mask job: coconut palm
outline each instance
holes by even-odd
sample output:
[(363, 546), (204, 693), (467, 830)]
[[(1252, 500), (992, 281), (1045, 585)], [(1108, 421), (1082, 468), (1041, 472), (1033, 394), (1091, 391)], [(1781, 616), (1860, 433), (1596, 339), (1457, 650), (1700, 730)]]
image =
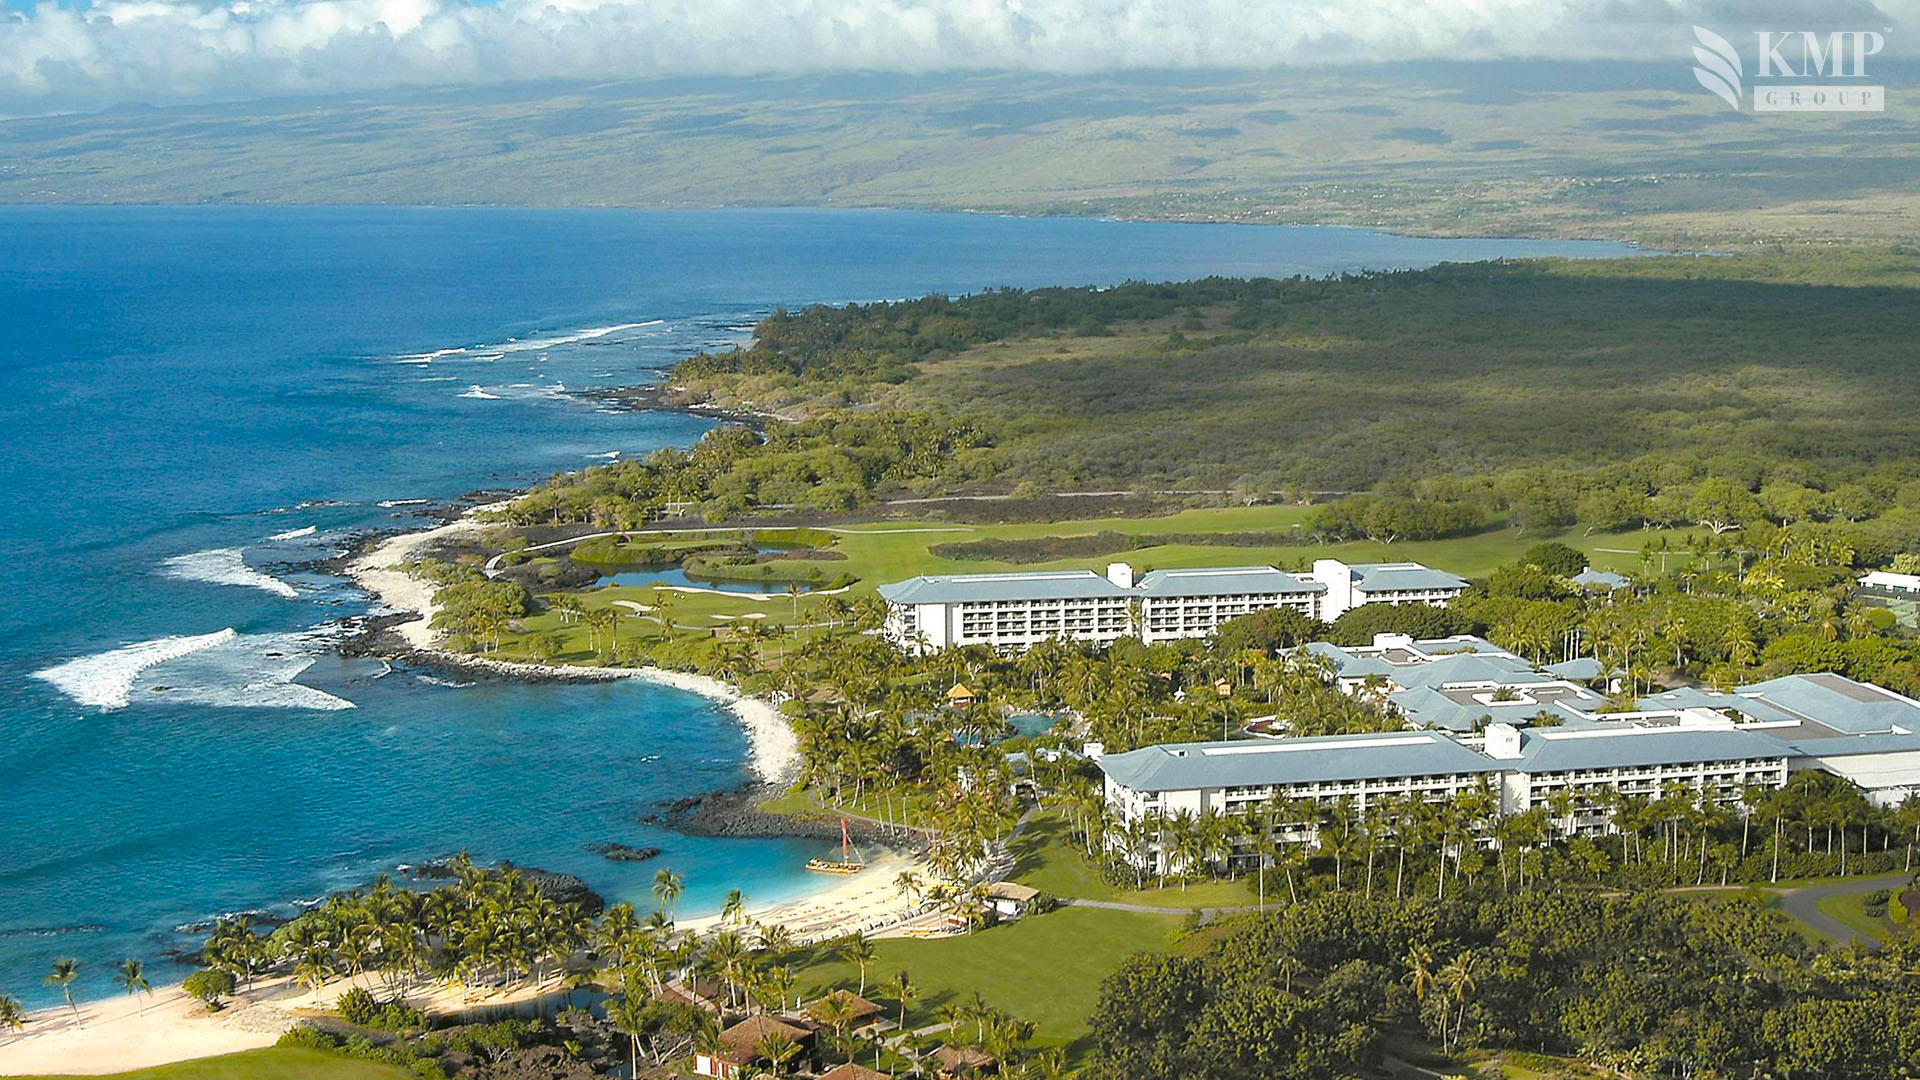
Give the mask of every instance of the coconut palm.
[(895, 878), (894, 883), (895, 888), (903, 898), (911, 902), (917, 898), (921, 892), (922, 882), (918, 874), (911, 870), (904, 870)]
[(607, 1019), (616, 1029), (627, 1035), (630, 1041), (630, 1075), (638, 1076), (638, 1053), (641, 1036), (649, 1031), (648, 1009), (645, 1002), (632, 996), (621, 996), (607, 1002)]
[(661, 869), (656, 873), (652, 887), (652, 895), (664, 908), (669, 922), (673, 921), (673, 911), (678, 899), (684, 891), (684, 879), (682, 875), (670, 869)]
[(77, 1008), (74, 1004), (71, 987), (76, 978), (81, 967), (81, 963), (70, 957), (62, 957), (53, 962), (50, 972), (43, 981), (44, 985), (56, 986), (61, 989), (70, 1010), (77, 1014)]
[(836, 950), (842, 958), (856, 965), (859, 971), (859, 994), (864, 996), (868, 966), (877, 958), (877, 951), (872, 941), (857, 931), (841, 939)]
[(12, 996), (0, 994), (0, 1030), (22, 1031), (26, 1022), (26, 1013), (18, 1000)]
[(889, 984), (898, 1002), (900, 1027), (904, 1031), (906, 1027), (905, 1017), (908, 1004), (917, 997), (918, 991), (912, 982), (909, 971), (903, 968), (895, 974)]
[(775, 1076), (780, 1075), (786, 1064), (802, 1051), (800, 1044), (782, 1031), (772, 1031), (761, 1037), (755, 1047), (755, 1053), (773, 1063)]
[(732, 925), (745, 924), (745, 898), (742, 890), (736, 888), (729, 891), (724, 900), (721, 915), (722, 923)]
[(152, 991), (150, 984), (144, 976), (144, 964), (140, 960), (129, 958), (124, 960), (118, 965), (114, 978), (115, 983), (125, 989), (129, 995), (144, 993), (151, 995)]

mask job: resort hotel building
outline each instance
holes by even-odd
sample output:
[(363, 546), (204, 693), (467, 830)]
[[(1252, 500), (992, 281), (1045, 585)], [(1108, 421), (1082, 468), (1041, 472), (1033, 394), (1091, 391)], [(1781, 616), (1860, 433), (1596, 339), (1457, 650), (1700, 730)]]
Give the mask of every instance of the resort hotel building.
[[(1487, 817), (1543, 810), (1555, 835), (1610, 833), (1620, 797), (1657, 799), (1680, 785), (1700, 799), (1735, 808), (1750, 788), (1780, 788), (1799, 770), (1819, 770), (1848, 779), (1876, 804), (1892, 805), (1920, 791), (1920, 701), (1831, 673), (1792, 675), (1722, 693), (1688, 688), (1640, 698), (1629, 713), (1600, 712), (1607, 702), (1574, 679), (1556, 678), (1477, 638), (1414, 642), (1400, 637), (1358, 651), (1312, 645), (1322, 655), (1344, 654), (1356, 662), (1335, 676), (1350, 692), (1384, 695), (1410, 727), (1397, 732), (1308, 738), (1281, 737), (1153, 746), (1111, 755), (1088, 746), (1104, 775), (1105, 801), (1117, 821), (1150, 838), (1125, 857), (1153, 873), (1171, 869), (1157, 838), (1159, 823), (1188, 813), (1245, 815), (1285, 843), (1314, 840), (1322, 814), (1341, 801), (1360, 814), (1391, 801), (1441, 803), (1476, 794)], [(1257, 853), (1249, 838), (1233, 858), (1251, 861)], [(1275, 806), (1288, 808), (1288, 820), (1269, 817)]]
[(1290, 608), (1312, 618), (1330, 622), (1352, 608), (1371, 603), (1445, 603), (1467, 589), (1465, 579), (1413, 563), (1351, 564), (1323, 558), (1307, 573), (1289, 573), (1270, 566), (1155, 570), (1136, 578), (1131, 565), (1112, 563), (1104, 576), (1088, 570), (936, 575), (925, 575), (882, 586), (878, 591), (889, 607), (882, 634), (899, 647), (912, 652), (976, 645), (1018, 652), (1047, 639), (1063, 638), (1105, 646), (1124, 636), (1151, 642), (1210, 636), (1222, 622), (1265, 609)]

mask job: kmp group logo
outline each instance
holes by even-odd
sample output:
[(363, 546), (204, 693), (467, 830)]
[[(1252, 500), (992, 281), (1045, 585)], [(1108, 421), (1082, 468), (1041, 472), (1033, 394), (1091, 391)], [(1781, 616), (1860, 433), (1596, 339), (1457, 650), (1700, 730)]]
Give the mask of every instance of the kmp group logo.
[(1741, 54), (1727, 39), (1711, 30), (1695, 25), (1693, 53), (1696, 63), (1693, 73), (1699, 84), (1735, 109), (1750, 107), (1753, 112), (1881, 112), (1885, 106), (1885, 86), (1866, 84), (1868, 60), (1885, 49), (1885, 35), (1874, 31), (1757, 31), (1751, 88)]

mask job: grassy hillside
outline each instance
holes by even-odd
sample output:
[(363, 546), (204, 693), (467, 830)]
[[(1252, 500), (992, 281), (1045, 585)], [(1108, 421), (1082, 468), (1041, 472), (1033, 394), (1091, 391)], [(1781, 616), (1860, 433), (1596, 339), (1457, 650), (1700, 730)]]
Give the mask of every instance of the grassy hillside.
[(1760, 117), (1731, 111), (1691, 82), (1679, 39), (1672, 60), (1646, 64), (1487, 63), (1251, 72), (1162, 72), (1070, 77), (1018, 74), (719, 79), (526, 86), (150, 108), (0, 122), (0, 201), (216, 202), (673, 206), (760, 205), (880, 206), (1372, 225), (1425, 232), (1625, 236), (1675, 247), (1780, 240), (1907, 240), (1920, 198), (1920, 126), (1913, 119), (1910, 72), (1886, 65), (1891, 100), (1885, 115)]
[(1049, 491), (1123, 487), (1224, 488), (1243, 482), (1347, 491), (1444, 475), (1485, 475), (1526, 467), (1580, 469), (1650, 458), (1663, 463), (1751, 459), (1736, 477), (1756, 485), (1768, 462), (1794, 462), (1801, 481), (1916, 458), (1920, 436), (1908, 419), (1920, 384), (1920, 347), (1907, 330), (1920, 313), (1920, 258), (1901, 252), (1818, 256), (1674, 257), (1612, 261), (1461, 265), (1332, 281), (1230, 282), (987, 295), (954, 302), (880, 305), (770, 319), (756, 351), (683, 363), (675, 377), (724, 402), (805, 415), (836, 407), (850, 391), (883, 405), (972, 418), (994, 434), (991, 480), (1004, 485), (1029, 479)]
[(1911, 264), (1901, 285), (1817, 286), (1752, 280), (1744, 264), (1702, 259), (1684, 277), (1635, 263), (1456, 267), (1205, 310), (1199, 320), (1175, 319), (1128, 328), (1115, 337), (1038, 337), (984, 346), (926, 367), (922, 377), (894, 391), (894, 398), (1010, 418), (1019, 445), (1008, 454), (1010, 473), (1055, 487), (1149, 484), (1221, 488), (1248, 474), (1320, 488), (1359, 489), (1383, 480), (1537, 465), (1586, 466), (1640, 457), (1743, 453), (1831, 468), (1864, 461), (1913, 460), (1920, 447), (1910, 410), (1920, 391), (1920, 347), (1907, 330), (1920, 311)]

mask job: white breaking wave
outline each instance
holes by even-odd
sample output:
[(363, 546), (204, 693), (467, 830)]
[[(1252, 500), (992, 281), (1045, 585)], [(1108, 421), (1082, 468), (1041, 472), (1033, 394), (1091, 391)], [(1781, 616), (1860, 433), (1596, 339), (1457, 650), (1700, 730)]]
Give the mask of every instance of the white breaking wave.
[(309, 650), (317, 639), (315, 635), (240, 635), (229, 628), (207, 635), (167, 637), (69, 661), (33, 674), (80, 704), (110, 711), (126, 708), (136, 700), (227, 707), (299, 708), (332, 712), (356, 707), (352, 702), (292, 681), (315, 662)]
[(498, 400), (499, 396), (488, 392), (478, 385), (474, 385), (467, 391), (456, 396), (463, 398), (487, 400)]
[(247, 565), (242, 548), (222, 548), (182, 555), (167, 559), (163, 564), (163, 575), (176, 579), (256, 588), (288, 598), (298, 597), (293, 586)]
[(596, 339), (621, 331), (662, 324), (665, 320), (652, 320), (644, 322), (638, 322), (586, 329), (569, 334), (523, 341), (512, 341), (492, 347), (502, 352), (518, 352), (538, 350)]
[(150, 697), (157, 701), (187, 702), (214, 707), (297, 708), (333, 712), (356, 707), (352, 702), (293, 681), (316, 662), (310, 650), (322, 635), (246, 635), (176, 659), (155, 672)]
[(524, 340), (512, 339), (499, 343), (454, 347), (418, 353), (402, 354), (392, 358), (395, 363), (427, 366), (438, 360), (453, 360), (479, 362), (490, 362), (504, 359), (508, 354), (547, 350), (562, 346), (595, 340), (624, 331), (657, 326), (665, 323), (664, 318), (645, 321), (588, 328), (570, 333)]
[(128, 646), (94, 656), (79, 658), (33, 673), (34, 677), (50, 683), (81, 705), (98, 707), (109, 711), (126, 707), (129, 703), (129, 693), (140, 674), (150, 668), (233, 640), (237, 635), (231, 627), (209, 634), (194, 636), (173, 636)]
[(383, 508), (392, 508), (413, 505), (427, 504), (430, 500), (422, 498), (413, 499), (400, 499), (379, 501), (377, 505)]
[(611, 461), (619, 458), (621, 452), (617, 450), (599, 454), (590, 454), (585, 456), (591, 458)]
[(317, 532), (317, 526), (310, 525), (305, 527), (290, 530), (270, 535), (267, 539), (273, 541), (287, 541), (313, 535)]

